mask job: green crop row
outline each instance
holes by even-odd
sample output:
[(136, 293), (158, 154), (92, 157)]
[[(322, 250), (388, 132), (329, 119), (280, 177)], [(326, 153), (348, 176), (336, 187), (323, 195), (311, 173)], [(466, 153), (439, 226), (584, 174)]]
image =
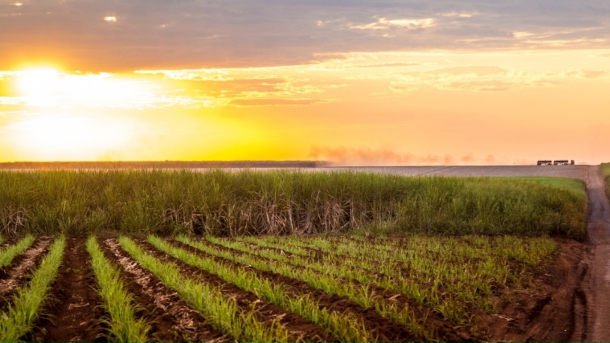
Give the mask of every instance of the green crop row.
[(270, 325), (266, 325), (257, 321), (254, 309), (247, 311), (240, 311), (234, 299), (222, 293), (221, 289), (183, 276), (178, 267), (171, 263), (165, 263), (143, 251), (135, 242), (124, 236), (119, 238), (119, 242), (122, 248), (143, 267), (158, 277), (165, 286), (173, 290), (192, 307), (203, 314), (211, 325), (238, 341), (263, 342), (279, 342), (287, 340), (288, 334), (284, 328), (275, 321)]
[[(427, 325), (426, 318), (417, 317), (408, 306), (400, 307), (390, 301), (386, 301), (381, 295), (371, 291), (368, 285), (351, 282), (335, 276), (337, 273), (323, 273), (308, 267), (297, 268), (293, 265), (280, 259), (270, 263), (265, 260), (272, 256), (267, 252), (258, 250), (254, 251), (239, 245), (235, 246), (226, 241), (208, 237), (209, 242), (195, 241), (181, 235), (177, 240), (212, 255), (256, 268), (262, 271), (269, 271), (298, 280), (304, 281), (312, 287), (322, 290), (330, 295), (336, 294), (347, 298), (366, 308), (372, 307), (382, 316), (395, 321), (405, 326), (414, 334), (427, 340), (434, 340), (437, 336), (434, 328)], [(219, 244), (233, 250), (226, 250), (217, 247), (213, 244)]]
[[(315, 302), (309, 295), (294, 296), (288, 294), (282, 285), (274, 284), (267, 279), (261, 278), (254, 272), (245, 268), (245, 266), (233, 267), (216, 261), (212, 258), (200, 258), (182, 249), (176, 248), (156, 237), (151, 236), (148, 241), (159, 249), (189, 264), (215, 274), (224, 280), (235, 285), (244, 290), (257, 294), (260, 298), (300, 315), (318, 325), (330, 334), (338, 338), (343, 342), (364, 342), (375, 341), (374, 336), (359, 323), (357, 318), (352, 315), (335, 312), (330, 312), (326, 309), (320, 309)], [(184, 238), (188, 243), (194, 243)]]
[[(465, 269), (463, 264), (453, 264), (440, 260), (430, 259), (422, 255), (418, 256), (410, 255), (408, 264), (393, 260), (390, 253), (375, 252), (369, 251), (369, 255), (356, 257), (347, 255), (345, 259), (333, 254), (319, 255), (315, 258), (311, 257), (294, 256), (290, 259), (291, 263), (326, 273), (335, 272), (337, 276), (357, 280), (362, 283), (375, 285), (408, 295), (428, 306), (437, 307), (444, 299), (439, 297), (440, 289), (444, 288), (463, 301), (471, 303), (486, 311), (493, 311), (493, 307), (489, 301), (489, 297), (492, 293), (490, 282), (503, 279), (509, 272), (506, 265), (495, 263), (472, 265)], [(291, 248), (282, 244), (272, 244), (271, 246), (291, 252)], [(270, 258), (277, 259), (283, 256), (274, 252), (266, 253)], [(480, 266), (491, 266), (490, 270), (482, 271)], [(408, 280), (417, 287), (405, 284), (404, 280)]]
[(211, 170), (206, 172), (172, 171), (69, 171), (0, 172), (0, 234), (10, 235), (63, 233), (83, 237), (101, 230), (113, 230), (123, 233), (169, 235), (178, 233), (232, 236), (251, 234), (277, 234), (343, 232), (363, 229), (395, 233), (420, 233), (440, 235), (485, 234), (493, 235), (512, 234), (532, 236), (558, 234), (576, 238), (584, 237), (586, 221), (586, 199), (573, 191), (556, 188), (537, 182), (491, 178), (406, 177), (356, 172), (317, 172), (271, 171), (267, 172)]
[[(557, 249), (553, 240), (538, 238), (530, 239), (544, 244), (530, 244), (516, 238), (509, 240), (505, 237), (497, 237), (492, 239), (500, 242), (500, 246), (474, 249), (464, 242), (467, 239), (479, 240), (479, 237), (464, 237), (460, 239), (444, 237), (426, 237), (425, 241), (418, 237), (410, 237), (411, 244), (405, 249), (387, 244), (370, 244), (366, 241), (358, 242), (346, 238), (330, 240), (334, 244), (328, 245), (329, 240), (316, 238), (303, 239), (289, 236), (280, 238), (272, 236), (262, 238), (240, 238), (240, 240), (293, 253), (306, 251), (302, 247), (315, 247), (323, 254), (310, 252), (310, 256), (296, 255), (288, 259), (291, 263), (312, 268), (319, 271), (328, 270), (330, 266), (336, 266), (333, 270), (341, 272), (340, 276), (352, 278), (364, 283), (370, 283), (401, 292), (402, 280), (407, 279), (418, 284), (423, 289), (429, 289), (433, 291), (422, 300), (430, 306), (436, 306), (437, 296), (433, 290), (440, 288), (445, 289), (462, 301), (472, 304), (488, 312), (495, 311), (489, 297), (494, 294), (492, 287), (507, 287), (509, 282), (515, 287), (520, 287), (528, 281), (523, 279), (527, 274), (525, 264), (510, 267), (509, 261), (520, 254), (512, 254), (505, 259), (501, 254), (508, 249), (527, 250), (527, 256), (549, 256)], [(288, 260), (281, 254), (270, 251), (267, 256), (274, 259)], [(425, 248), (438, 241), (436, 254), (431, 254), (434, 250)], [(467, 252), (469, 256), (460, 253)]]
[(136, 314), (138, 310), (133, 301), (133, 297), (126, 291), (123, 283), (120, 279), (120, 272), (105, 258), (95, 237), (92, 236), (87, 240), (86, 247), (91, 257), (92, 267), (99, 286), (98, 292), (104, 302), (104, 307), (110, 315), (109, 327), (110, 338), (117, 342), (144, 342), (148, 341), (147, 333), (150, 329), (150, 325), (142, 319), (137, 319)]
[(281, 236), (240, 237), (237, 239), (261, 245), (273, 247), (272, 243), (287, 244), (291, 253), (303, 256), (313, 256), (314, 252), (306, 249), (314, 249), (333, 254), (345, 254), (351, 256), (370, 256), (369, 251), (378, 252), (395, 253), (394, 257), (408, 261), (404, 255), (410, 256), (415, 255), (437, 259), (459, 262), (466, 260), (496, 258), (521, 262), (531, 266), (534, 266), (557, 250), (557, 246), (552, 239), (545, 237), (489, 236), (469, 235), (458, 237), (436, 237), (413, 235), (401, 238), (386, 238), (376, 237), (372, 239), (359, 236), (323, 236), (304, 238), (296, 236)]
[(34, 322), (38, 316), (38, 310), (48, 296), (48, 291), (52, 282), (56, 277), (63, 255), (66, 243), (65, 238), (61, 235), (53, 244), (50, 248), (48, 253), (44, 258), (39, 267), (33, 274), (29, 283), (22, 288), (18, 290), (5, 312), (0, 315), (0, 342), (13, 342), (17, 341), (24, 335), (30, 331)]
[(447, 319), (456, 323), (464, 323), (467, 319), (465, 309), (452, 294), (446, 294), (442, 296), (439, 288), (441, 284), (438, 279), (432, 280), (432, 283), (423, 284), (418, 279), (409, 279), (402, 277), (398, 279), (392, 278), (379, 278), (373, 275), (377, 273), (365, 272), (362, 270), (355, 270), (349, 267), (339, 263), (322, 263), (298, 256), (286, 257), (280, 253), (269, 251), (252, 250), (240, 244), (226, 240), (212, 237), (206, 237), (209, 241), (232, 249), (257, 255), (274, 260), (295, 265), (318, 274), (326, 276), (334, 280), (339, 279), (354, 280), (358, 281), (358, 284), (366, 285), (370, 284), (402, 294), (422, 304), (433, 308), (440, 313)]
[(0, 269), (6, 266), (10, 265), (14, 257), (26, 250), (34, 241), (34, 237), (28, 234), (27, 236), (18, 242), (18, 243), (3, 250), (0, 250)]

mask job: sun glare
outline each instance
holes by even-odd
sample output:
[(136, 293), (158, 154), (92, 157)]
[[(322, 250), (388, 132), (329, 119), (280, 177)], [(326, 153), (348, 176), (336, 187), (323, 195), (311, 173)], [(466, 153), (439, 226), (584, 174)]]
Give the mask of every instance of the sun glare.
[(59, 72), (53, 69), (32, 69), (20, 73), (18, 80), (18, 86), (21, 93), (26, 96), (41, 97), (51, 96), (57, 88), (58, 83), (62, 80)]
[(9, 126), (9, 132), (12, 136), (12, 140), (15, 146), (20, 148), (25, 154), (44, 159), (63, 160), (90, 160), (111, 151), (122, 149), (129, 140), (131, 128), (127, 123), (103, 118), (83, 117), (64, 115), (44, 115), (14, 123)]
[(94, 107), (103, 106), (119, 106), (123, 107), (140, 103), (143, 98), (150, 94), (143, 84), (133, 80), (127, 80), (107, 73), (93, 74), (78, 74), (64, 73), (48, 68), (40, 68), (21, 71), (17, 74), (17, 85), (20, 95), (24, 97), (27, 104), (35, 106), (50, 106), (54, 105), (63, 107), (80, 106)]

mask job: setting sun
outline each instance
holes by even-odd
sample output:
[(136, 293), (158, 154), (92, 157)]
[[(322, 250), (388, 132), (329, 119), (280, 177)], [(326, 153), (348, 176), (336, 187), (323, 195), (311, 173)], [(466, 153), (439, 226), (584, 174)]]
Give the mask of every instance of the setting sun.
[(107, 151), (118, 150), (124, 147), (129, 140), (131, 127), (128, 123), (115, 121), (106, 119), (102, 120), (89, 117), (80, 117), (63, 114), (50, 115), (46, 114), (33, 117), (13, 124), (8, 127), (8, 132), (15, 147), (19, 149), (21, 153), (34, 159), (69, 160), (89, 160), (92, 153), (97, 156), (104, 155)]
[(151, 95), (152, 88), (132, 78), (126, 79), (107, 73), (92, 74), (72, 73), (60, 72), (54, 69), (45, 68), (43, 69), (32, 69), (16, 72), (19, 95), (25, 98), (27, 103), (34, 106), (51, 106), (58, 105), (64, 107), (79, 105), (90, 107), (103, 106), (135, 106)]
[(467, 1), (410, 7), (409, 1), (390, 2), (384, 7), (370, 1), (335, 6), (304, 3), (295, 7), (288, 2), (263, 12), (229, 2), (220, 4), (151, 2), (146, 9), (133, 2), (97, 2), (93, 8), (75, 0), (52, 3), (25, 1), (0, 6), (0, 161), (72, 159), (199, 160), (321, 160), (343, 165), (533, 164), (540, 158), (572, 159), (582, 163), (597, 163), (610, 159), (610, 154), (601, 147), (609, 133), (607, 92), (610, 81), (610, 34), (605, 25), (607, 4), (554, 3), (553, 15), (533, 4), (498, 6), (494, 1)]
[(21, 95), (26, 96), (32, 101), (30, 102), (39, 103), (56, 94), (61, 78), (59, 72), (53, 69), (33, 69), (20, 72), (18, 75), (18, 87)]
[(230, 0), (52, 0), (0, 0), (0, 342), (159, 342), (410, 342), (510, 341), (515, 342), (610, 341), (610, 67), (610, 0)]

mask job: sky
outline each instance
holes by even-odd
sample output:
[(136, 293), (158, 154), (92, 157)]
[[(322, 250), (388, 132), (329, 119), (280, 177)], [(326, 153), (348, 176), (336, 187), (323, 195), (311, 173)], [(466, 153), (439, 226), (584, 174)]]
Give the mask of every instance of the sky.
[(572, 159), (579, 163), (595, 164), (610, 160), (607, 140), (610, 135), (610, 0), (563, 0), (509, 1), (485, 0), (424, 1), (398, 0), (250, 0), (244, 1), (162, 0), (0, 0), (0, 162), (29, 161), (221, 160), (323, 160), (342, 165), (446, 165), (531, 164), (540, 159)]

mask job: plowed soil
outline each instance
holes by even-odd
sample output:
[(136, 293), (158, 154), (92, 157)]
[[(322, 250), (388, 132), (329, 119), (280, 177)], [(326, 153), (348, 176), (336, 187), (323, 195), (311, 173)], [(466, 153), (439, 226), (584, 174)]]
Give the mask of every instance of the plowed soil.
[[(610, 341), (610, 247), (610, 205), (604, 193), (602, 180), (597, 167), (582, 166), (520, 167), (432, 167), (354, 168), (360, 170), (408, 175), (487, 176), (549, 176), (574, 177), (587, 181), (587, 193), (589, 201), (588, 241), (584, 243), (566, 239), (555, 239), (561, 248), (558, 257), (533, 273), (534, 285), (529, 291), (505, 289), (496, 304), (500, 313), (492, 315), (477, 312), (473, 322), (485, 331), (475, 336), (447, 322), (439, 315), (424, 306), (417, 309), (423, 315), (428, 315), (431, 323), (439, 328), (441, 339), (452, 341), (479, 339), (494, 341)], [(22, 339), (34, 341), (106, 341), (106, 327), (103, 320), (107, 315), (101, 306), (102, 301), (95, 292), (96, 283), (83, 240), (68, 239), (66, 253), (57, 278), (50, 291), (51, 297), (44, 305), (34, 331)], [(165, 288), (155, 276), (143, 269), (118, 246), (115, 240), (106, 240), (101, 245), (106, 255), (121, 271), (121, 276), (141, 310), (139, 315), (152, 321), (151, 339), (155, 341), (230, 341), (232, 337), (226, 337), (206, 324), (204, 317), (194, 311), (171, 290)], [(292, 334), (291, 339), (301, 339), (309, 341), (337, 341), (313, 323), (272, 304), (262, 301), (254, 294), (246, 292), (214, 275), (185, 264), (157, 250), (146, 242), (139, 241), (140, 246), (162, 260), (176, 263), (186, 275), (223, 288), (223, 292), (234, 297), (241, 309), (248, 310), (254, 304), (259, 310), (259, 321), (266, 322), (280, 320)], [(348, 299), (315, 289), (304, 282), (273, 273), (251, 269), (274, 283), (283, 284), (289, 292), (295, 294), (310, 294), (323, 308), (356, 314), (368, 328), (373, 328), (382, 340), (391, 341), (418, 340), (403, 327), (379, 316), (373, 308), (366, 309)], [(22, 254), (16, 257), (12, 264), (0, 270), (0, 309), (4, 309), (17, 289), (28, 282), (32, 271), (39, 265), (53, 239), (49, 237), (40, 237)], [(404, 296), (397, 296), (397, 300), (414, 308), (416, 304)], [(382, 289), (374, 289), (388, 299), (397, 295)], [(204, 252), (189, 248), (194, 253), (205, 256)], [(227, 260), (216, 258), (224, 263), (239, 265)], [(185, 248), (183, 244), (173, 241), (175, 245)]]
[[(248, 267), (262, 277), (268, 279), (275, 284), (281, 284), (286, 288), (289, 293), (296, 295), (309, 294), (318, 304), (322, 308), (341, 313), (349, 313), (353, 314), (360, 319), (364, 326), (382, 341), (395, 342), (414, 341), (421, 340), (405, 328), (398, 324), (379, 315), (374, 308), (364, 308), (358, 304), (347, 298), (337, 295), (330, 295), (321, 290), (315, 288), (302, 281), (293, 279), (276, 273), (266, 271), (262, 271), (255, 268)], [(245, 267), (244, 265), (225, 259), (207, 254), (200, 250), (191, 247), (176, 241), (172, 241), (173, 244), (196, 255), (217, 260), (229, 265)], [(459, 336), (452, 334), (443, 338), (451, 341), (460, 340)], [(441, 333), (445, 323), (437, 323), (441, 329)], [(239, 255), (243, 253), (231, 249), (234, 254)], [(296, 270), (300, 268), (299, 266), (294, 266)], [(265, 260), (264, 258), (257, 257), (258, 259)], [(214, 247), (223, 248), (217, 245)]]
[(101, 245), (106, 257), (120, 270), (121, 278), (128, 290), (134, 297), (137, 304), (143, 310), (140, 314), (150, 322), (152, 326), (149, 336), (156, 341), (178, 341), (229, 342), (229, 338), (205, 323), (205, 319), (197, 312), (192, 309), (172, 291), (166, 288), (156, 276), (141, 267), (121, 249), (117, 241), (113, 239), (108, 239)]
[(223, 293), (229, 295), (236, 300), (237, 306), (244, 311), (249, 311), (253, 306), (256, 310), (257, 318), (260, 322), (270, 324), (276, 320), (288, 330), (290, 340), (302, 340), (310, 342), (320, 342), (335, 341), (337, 340), (329, 336), (320, 328), (314, 324), (300, 316), (287, 311), (280, 307), (262, 300), (253, 293), (245, 291), (234, 285), (226, 282), (217, 276), (187, 264), (175, 258), (157, 250), (147, 242), (142, 241), (138, 244), (153, 256), (162, 260), (171, 262), (179, 266), (184, 275), (188, 275), (196, 278), (206, 283), (219, 287)]
[[(498, 314), (492, 315), (487, 314), (480, 310), (473, 310), (475, 324), (481, 332), (474, 337), (464, 330), (453, 325), (445, 320), (439, 315), (404, 296), (396, 297), (398, 301), (408, 304), (410, 308), (419, 309), (420, 315), (430, 315), (429, 319), (434, 326), (438, 327), (441, 339), (448, 341), (482, 339), (488, 341), (562, 341), (569, 340), (582, 325), (578, 307), (583, 298), (581, 287), (582, 276), (586, 271), (590, 249), (588, 245), (570, 239), (555, 239), (560, 248), (560, 253), (558, 257), (537, 271), (535, 275), (535, 285), (531, 291), (503, 290), (502, 295), (513, 300), (509, 301), (497, 300)], [(371, 287), (378, 294), (383, 294), (384, 298), (393, 297), (394, 293), (379, 287)], [(217, 248), (229, 250), (236, 254), (245, 254), (217, 245), (213, 245)], [(557, 331), (558, 327), (565, 328)], [(297, 269), (302, 267), (294, 265)]]
[(41, 312), (44, 313), (35, 326), (35, 330), (27, 340), (46, 342), (69, 342), (73, 341), (96, 342), (102, 342), (107, 341), (105, 335), (106, 327), (100, 319), (108, 317), (102, 307), (102, 300), (95, 291), (96, 281), (91, 266), (90, 258), (83, 240), (73, 239), (67, 239), (66, 251), (57, 277), (50, 292), (50, 297)]
[(49, 246), (52, 241), (52, 237), (40, 237), (24, 252), (14, 258), (11, 264), (0, 270), (0, 309), (3, 309), (10, 300), (15, 292), (28, 281), (32, 273), (41, 262)]
[[(446, 341), (473, 340), (477, 338), (473, 336), (469, 332), (458, 326), (454, 325), (432, 309), (424, 305), (417, 302), (409, 297), (369, 283), (368, 288), (370, 293), (378, 295), (387, 301), (400, 307), (408, 307), (419, 318), (426, 318), (426, 326), (437, 331), (439, 339)], [(248, 243), (249, 246), (255, 250), (259, 249), (264, 250), (273, 250), (277, 252), (281, 252), (287, 256), (292, 256), (288, 253), (281, 249), (258, 246), (254, 244)], [(315, 253), (312, 259), (318, 263), (326, 253), (318, 249), (305, 248)], [(377, 280), (381, 281), (382, 277), (389, 279), (393, 278), (384, 274), (361, 268), (362, 273), (371, 274), (375, 273)], [(295, 282), (307, 285), (306, 283), (289, 278), (283, 277), (290, 284)], [(338, 254), (332, 257), (339, 261), (349, 257)], [(353, 279), (345, 281), (358, 285), (361, 283)], [(439, 289), (439, 293), (441, 297), (447, 293), (443, 289)], [(305, 267), (294, 264), (290, 264), (296, 269), (301, 269)], [(270, 272), (260, 272), (264, 275), (280, 275)], [(377, 314), (377, 320), (381, 319), (386, 321), (388, 320)], [(219, 245), (215, 245), (216, 248), (226, 249), (228, 248)], [(359, 309), (354, 312), (365, 310), (358, 305)], [(243, 252), (233, 251), (236, 254), (243, 254)], [(315, 291), (311, 286), (309, 292)], [(260, 256), (256, 258), (266, 260)], [(408, 271), (404, 274), (408, 275)]]

